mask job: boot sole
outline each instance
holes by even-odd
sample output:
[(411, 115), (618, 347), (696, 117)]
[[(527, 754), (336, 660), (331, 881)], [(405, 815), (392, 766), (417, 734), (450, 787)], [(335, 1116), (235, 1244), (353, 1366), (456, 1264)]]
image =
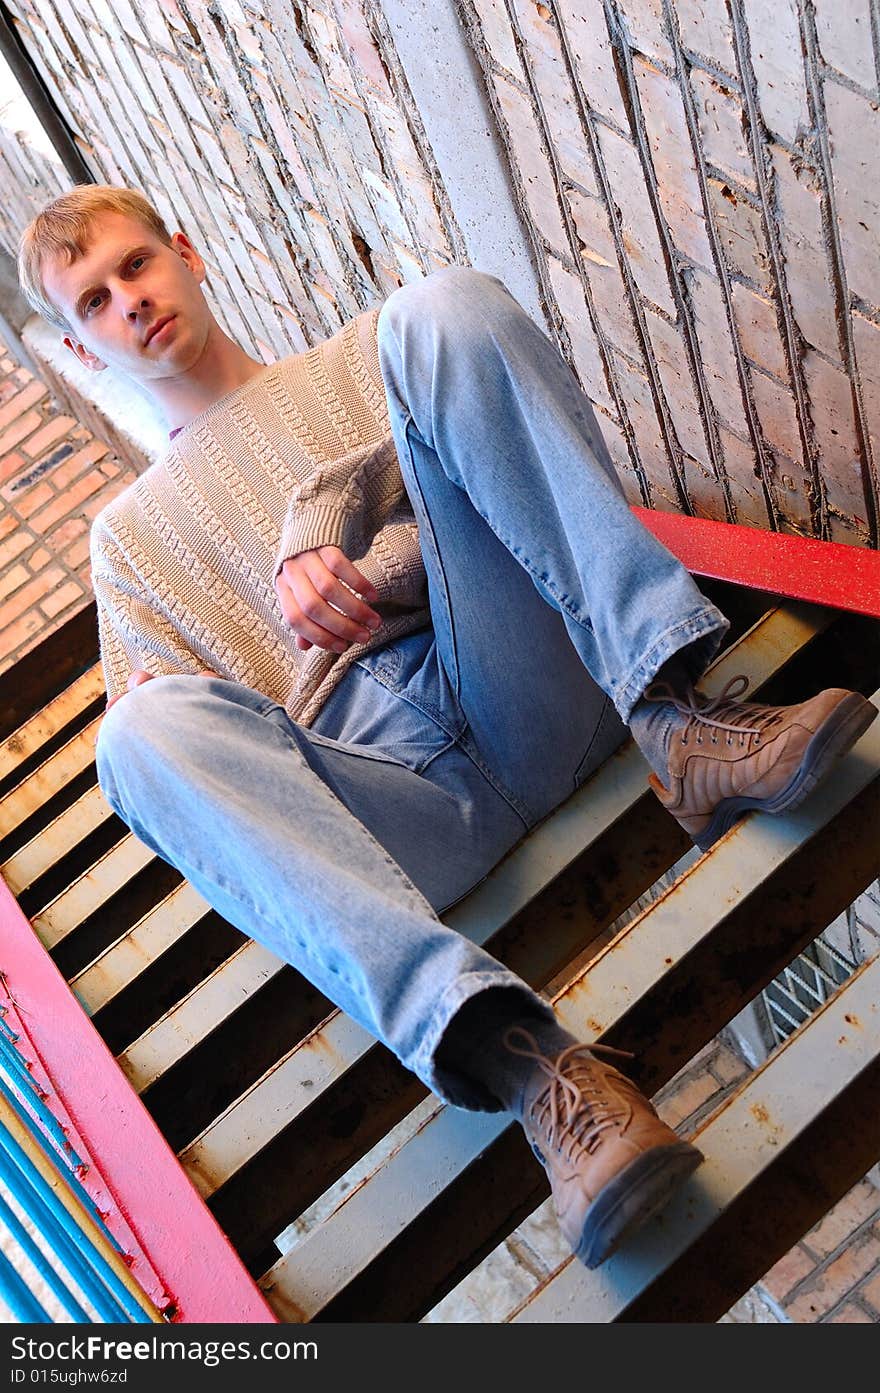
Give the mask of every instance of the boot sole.
[(699, 849), (705, 852), (749, 810), (758, 810), (773, 814), (794, 809), (811, 793), (837, 759), (845, 755), (870, 726), (878, 714), (877, 707), (858, 694), (853, 693), (841, 702), (814, 734), (804, 753), (800, 766), (788, 784), (773, 799), (761, 799), (743, 795), (726, 800), (719, 804), (710, 823), (699, 835), (690, 834)]
[(681, 1184), (694, 1172), (704, 1159), (703, 1154), (690, 1143), (682, 1142), (672, 1145), (655, 1147), (636, 1159), (603, 1188), (589, 1209), (576, 1255), (587, 1268), (594, 1269), (606, 1260), (628, 1236), (664, 1207)]

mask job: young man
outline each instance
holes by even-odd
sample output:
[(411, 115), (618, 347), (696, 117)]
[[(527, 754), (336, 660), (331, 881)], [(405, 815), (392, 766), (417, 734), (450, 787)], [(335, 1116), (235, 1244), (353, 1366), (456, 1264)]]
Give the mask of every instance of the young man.
[(21, 242), (21, 282), (33, 305), (66, 331), (66, 345), (91, 369), (111, 365), (140, 383), (164, 415), (172, 437), (167, 455), (101, 514), (93, 529), (93, 572), (109, 701), (97, 751), (100, 783), (116, 812), (238, 928), (267, 944), (394, 1051), (441, 1098), (466, 1108), (509, 1109), (547, 1169), (562, 1228), (581, 1260), (595, 1267), (698, 1165), (701, 1153), (675, 1136), (626, 1077), (560, 1027), (549, 1005), (500, 963), (440, 922), (438, 914), (477, 883), (512, 845), (572, 792), (631, 731), (652, 767), (655, 792), (705, 849), (747, 808), (792, 809), (878, 714), (859, 694), (833, 689), (788, 709), (697, 696), (691, 687), (718, 648), (729, 623), (627, 507), (589, 404), (563, 359), (495, 277), (451, 267), (403, 288), (311, 351), (263, 367), (222, 332), (201, 293), (206, 267), (186, 235), (169, 232), (139, 193), (89, 186), (64, 195), (36, 218)]

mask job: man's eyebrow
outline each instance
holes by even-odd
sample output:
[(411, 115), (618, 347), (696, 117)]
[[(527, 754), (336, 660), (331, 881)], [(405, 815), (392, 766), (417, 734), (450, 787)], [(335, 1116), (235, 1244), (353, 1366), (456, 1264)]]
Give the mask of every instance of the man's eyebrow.
[[(75, 313), (80, 314), (88, 300), (101, 288), (100, 281), (95, 281), (87, 285), (77, 294), (74, 304)], [(130, 259), (150, 249), (144, 244), (140, 244), (125, 252), (118, 260), (115, 269), (120, 270)]]

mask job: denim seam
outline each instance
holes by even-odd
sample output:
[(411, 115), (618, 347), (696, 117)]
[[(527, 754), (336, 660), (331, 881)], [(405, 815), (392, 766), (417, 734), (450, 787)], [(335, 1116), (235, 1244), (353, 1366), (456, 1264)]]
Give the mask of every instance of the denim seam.
[(550, 1003), (538, 996), (525, 982), (499, 963), (498, 967), (469, 971), (448, 986), (439, 999), (423, 1032), (421, 1042), (413, 1058), (413, 1068), (439, 1096), (454, 1105), (486, 1111), (504, 1111), (503, 1106), (485, 1087), (476, 1082), (463, 1082), (463, 1086), (456, 1087), (454, 1082), (450, 1084), (451, 1070), (442, 1070), (442, 1082), (434, 1061), (434, 1056), (453, 1017), (467, 1000), (489, 987), (514, 987), (533, 1005), (538, 1002), (542, 1013), (548, 1019), (553, 1019), (553, 1009)]
[(699, 611), (665, 630), (635, 665), (620, 688), (614, 700), (619, 715), (627, 724), (629, 714), (649, 682), (669, 656), (683, 647), (685, 643), (674, 641), (679, 634), (685, 636), (688, 642), (715, 634), (717, 638), (716, 649), (730, 625), (714, 605)]
[[(407, 413), (403, 428), (403, 439), (406, 446), (409, 479), (403, 479), (417, 493), (422, 513), (428, 525), (418, 524), (420, 549), (430, 545), (437, 573), (442, 583), (445, 615), (448, 623), (451, 647), (451, 654), (454, 671), (450, 674), (454, 695), (460, 706), (460, 672), (453, 612), (448, 583), (440, 551), (436, 543), (432, 522), (419, 481), (409, 442), (410, 427), (421, 437), (411, 415)], [(432, 618), (436, 632), (436, 619), (432, 610)], [(410, 493), (410, 503), (414, 501)]]

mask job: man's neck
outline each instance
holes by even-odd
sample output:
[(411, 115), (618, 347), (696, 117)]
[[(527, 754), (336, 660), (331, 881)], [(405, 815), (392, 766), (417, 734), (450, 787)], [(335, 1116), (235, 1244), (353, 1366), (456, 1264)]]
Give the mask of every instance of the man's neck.
[(169, 430), (173, 431), (184, 427), (220, 399), (244, 384), (264, 369), (264, 364), (253, 359), (218, 328), (210, 337), (198, 362), (183, 375), (154, 381), (149, 384), (151, 394), (165, 417)]

